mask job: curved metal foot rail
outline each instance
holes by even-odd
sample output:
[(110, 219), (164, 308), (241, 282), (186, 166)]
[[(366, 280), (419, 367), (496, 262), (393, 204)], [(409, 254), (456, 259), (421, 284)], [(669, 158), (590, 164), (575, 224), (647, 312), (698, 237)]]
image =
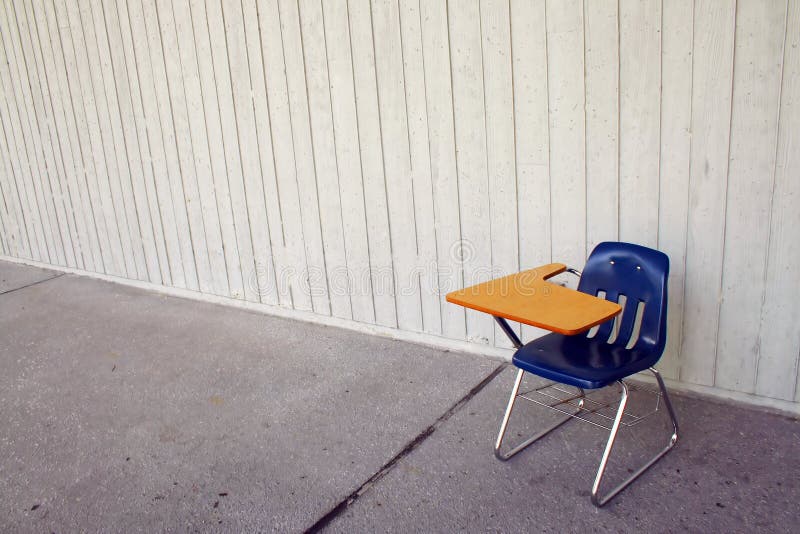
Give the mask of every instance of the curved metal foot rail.
[(650, 368), (657, 381), (673, 426), (673, 432), (667, 445), (652, 458), (604, 496), (599, 496), (599, 488), (609, 459), (628, 399), (628, 387), (622, 380), (618, 381), (622, 388), (621, 399), (598, 470), (592, 489), (591, 496), (592, 503), (597, 507), (601, 507), (611, 500), (666, 454), (676, 444), (678, 437), (678, 425), (676, 416), (663, 380), (659, 372), (654, 368)]
[[(538, 440), (559, 427), (571, 419), (574, 414), (569, 414), (548, 428), (521, 443), (506, 453), (501, 453), (500, 450), (510, 417), (516, 400), (519, 395), (519, 390), (524, 374), (523, 370), (519, 369), (509, 401), (494, 448), (494, 453), (496, 457), (502, 461), (506, 461)], [(509, 325), (505, 319), (495, 316), (494, 319), (516, 348), (522, 347), (522, 343), (517, 335)], [(579, 406), (575, 414), (579, 413), (582, 410), (584, 393), (581, 389), (578, 395), (557, 403), (560, 404), (580, 398)]]
[(525, 372), (521, 369), (519, 369), (505, 413), (496, 442), (495, 441), (494, 453), (497, 458), (502, 461), (506, 461), (543, 437), (561, 426), (583, 410), (585, 393), (581, 388), (578, 394), (566, 399), (561, 400), (556, 404), (566, 404), (573, 400), (580, 399), (577, 410), (572, 414), (568, 414), (551, 426), (524, 441), (505, 453), (501, 453), (500, 450), (516, 399), (521, 396), (518, 392)]

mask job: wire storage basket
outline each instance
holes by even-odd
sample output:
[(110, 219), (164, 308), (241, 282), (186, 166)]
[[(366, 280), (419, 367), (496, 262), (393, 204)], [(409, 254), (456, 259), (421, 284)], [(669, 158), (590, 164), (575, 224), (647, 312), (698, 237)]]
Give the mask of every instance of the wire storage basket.
[[(527, 389), (518, 393), (518, 397), (569, 416), (582, 420), (596, 426), (609, 430), (615, 418), (619, 392), (613, 395), (608, 395), (613, 386), (590, 391), (554, 382), (547, 382)], [(622, 426), (633, 427), (659, 411), (662, 401), (662, 395), (660, 391), (642, 384), (625, 380), (630, 396), (645, 397), (635, 404), (644, 407), (644, 412), (636, 413), (626, 410), (620, 422)]]

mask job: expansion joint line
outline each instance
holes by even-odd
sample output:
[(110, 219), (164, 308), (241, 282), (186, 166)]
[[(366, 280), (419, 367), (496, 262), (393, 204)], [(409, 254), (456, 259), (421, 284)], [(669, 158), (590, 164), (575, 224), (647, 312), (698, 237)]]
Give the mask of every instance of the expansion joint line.
[(304, 532), (308, 534), (320, 532), (376, 483), (393, 469), (400, 461), (411, 453), (436, 431), (439, 427), (454, 415), (461, 408), (483, 389), (498, 375), (503, 371), (508, 364), (503, 363), (498, 366), (488, 375), (461, 398), (457, 401), (433, 423), (421, 432), (412, 440), (396, 455), (386, 463), (364, 483), (341, 501)]

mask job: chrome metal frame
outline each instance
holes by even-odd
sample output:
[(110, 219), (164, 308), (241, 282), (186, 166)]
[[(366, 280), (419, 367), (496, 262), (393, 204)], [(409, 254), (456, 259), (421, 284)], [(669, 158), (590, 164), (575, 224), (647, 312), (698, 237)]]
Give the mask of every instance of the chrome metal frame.
[[(569, 421), (582, 410), (584, 402), (584, 393), (582, 389), (575, 398), (580, 399), (578, 409), (572, 414), (568, 414), (549, 427), (537, 434), (529, 438), (505, 453), (500, 452), (504, 437), (516, 399), (521, 396), (518, 392), (525, 372), (521, 369), (519, 369), (504, 416), (494, 448), (494, 453), (497, 458), (502, 461), (506, 461), (543, 437)], [(560, 401), (563, 403), (568, 401)]]
[[(614, 488), (603, 496), (598, 492), (621, 424), (629, 396), (629, 386), (622, 380), (617, 381), (621, 389), (620, 401), (611, 427), (609, 436), (591, 491), (591, 502), (598, 507), (602, 507), (628, 486), (674, 447), (678, 439), (678, 425), (677, 418), (662, 377), (655, 368), (651, 366), (650, 370), (656, 379), (673, 427), (673, 432), (667, 445), (653, 457)], [(504, 453), (500, 451), (517, 397), (521, 397), (530, 400), (525, 393), (519, 393), (525, 371), (519, 368), (494, 447), (494, 454), (500, 461), (506, 461), (573, 418), (581, 419), (596, 425), (608, 428), (581, 417), (580, 413), (585, 411), (586, 392), (578, 387), (578, 393), (565, 399), (559, 399), (553, 404), (537, 403), (567, 415), (551, 426), (531, 437)], [(511, 340), (516, 348), (520, 348), (522, 344), (517, 335), (503, 318), (495, 317), (496, 321)], [(578, 400), (576, 411), (571, 413), (563, 409), (561, 405), (570, 404), (573, 400)]]
[(673, 426), (673, 432), (667, 445), (648, 461), (604, 496), (599, 496), (599, 489), (610, 454), (612, 450), (628, 398), (628, 387), (623, 381), (619, 381), (622, 387), (621, 399), (608, 441), (592, 488), (591, 499), (594, 506), (601, 507), (607, 503), (665, 455), (678, 441), (678, 422), (670, 399), (661, 375), (655, 368), (651, 366), (650, 370), (655, 376), (664, 399), (665, 404)]

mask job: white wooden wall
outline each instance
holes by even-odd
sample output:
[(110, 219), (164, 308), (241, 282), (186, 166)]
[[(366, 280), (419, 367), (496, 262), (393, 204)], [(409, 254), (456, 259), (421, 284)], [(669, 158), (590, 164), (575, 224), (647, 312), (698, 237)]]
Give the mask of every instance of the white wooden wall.
[(671, 257), (669, 347), (662, 364), (666, 375), (684, 382), (800, 403), (800, 1), (792, 0), (435, 0), (1, 0), (0, 9), (0, 251), (2, 255), (255, 302), (452, 339), (507, 346), (489, 317), (446, 304), (442, 294), (471, 281), (558, 260), (580, 267), (595, 243), (620, 239), (660, 248)]

